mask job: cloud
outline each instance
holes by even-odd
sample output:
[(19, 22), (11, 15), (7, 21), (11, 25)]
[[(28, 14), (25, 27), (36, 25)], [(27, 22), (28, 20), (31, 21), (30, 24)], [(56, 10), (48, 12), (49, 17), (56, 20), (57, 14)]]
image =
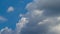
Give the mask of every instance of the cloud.
[[(59, 30), (60, 32), (60, 3), (59, 5), (60, 1), (60, 0), (33, 0), (33, 1), (27, 4), (26, 8), (28, 12), (26, 14), (22, 15), (19, 16), (22, 17), (16, 25), (16, 27), (15, 32), (13, 29), (14, 33), (15, 34), (60, 34)], [(6, 34), (7, 34), (7, 33), (6, 32)]]
[(4, 22), (8, 20), (2, 16), (0, 16), (0, 22)]
[(5, 28), (1, 29), (0, 33), (1, 31), (1, 34), (12, 34), (13, 31), (7, 27), (6, 26)]
[(55, 32), (55, 34), (60, 34), (59, 30), (60, 32), (60, 24), (57, 25), (50, 28), (51, 33), (52, 32)]
[(7, 12), (13, 12), (14, 11), (14, 7), (10, 6), (9, 8), (8, 6)]
[(22, 17), (20, 21), (19, 19), (19, 21), (16, 25), (16, 26), (15, 30), (9, 29), (11, 28), (6, 27), (0, 30), (0, 34), (20, 34), (20, 33), (25, 26), (28, 22), (28, 18)]
[(60, 0), (33, 0), (33, 1), (27, 4), (26, 8), (28, 11), (37, 10), (45, 10), (44, 13), (45, 16), (56, 16), (54, 15), (58, 16), (60, 13), (60, 3), (59, 5), (60, 1)]
[[(57, 1), (57, 0), (33, 0), (33, 1), (27, 4), (26, 8), (28, 11), (27, 14), (24, 17), (26, 17), (29, 18), (29, 22), (24, 29), (24, 27), (21, 34), (60, 34), (60, 33), (57, 32), (54, 32), (55, 30), (56, 29), (56, 31), (59, 31), (56, 28), (57, 25), (60, 24), (60, 19), (59, 19), (59, 16), (60, 16), (60, 9), (59, 8), (60, 8), (60, 4), (59, 4), (60, 0)], [(53, 26), (55, 29), (52, 31)], [(60, 27), (58, 26), (57, 28)], [(52, 27), (52, 28), (49, 28)], [(42, 12), (42, 13), (41, 13)], [(50, 31), (51, 30), (51, 31)]]
[(43, 9), (41, 8), (46, 9), (53, 9), (51, 8), (56, 9), (58, 8), (59, 10), (60, 6), (60, 3), (59, 5), (60, 1), (60, 0), (33, 0), (30, 4), (29, 2), (26, 8), (35, 9)]
[(15, 34), (19, 34), (21, 31), (23, 27), (26, 27), (24, 26), (28, 23), (28, 19), (24, 17), (22, 17), (20, 21), (19, 19), (19, 21), (16, 25), (16, 31), (17, 33)]

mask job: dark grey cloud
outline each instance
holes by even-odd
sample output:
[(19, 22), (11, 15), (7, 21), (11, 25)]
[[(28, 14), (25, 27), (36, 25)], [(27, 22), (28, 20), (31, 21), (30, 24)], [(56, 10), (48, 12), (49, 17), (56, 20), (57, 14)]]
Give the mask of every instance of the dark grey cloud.
[[(26, 15), (23, 16), (29, 18), (29, 23), (26, 26), (27, 26), (22, 29), (22, 34), (60, 34), (59, 32), (57, 32), (58, 31), (57, 29), (58, 29), (58, 27), (57, 28), (55, 28), (57, 31), (51, 29), (54, 29), (53, 27), (54, 27), (60, 24), (59, 20), (58, 20), (59, 18), (58, 17), (60, 16), (60, 4), (59, 3), (60, 3), (60, 0), (33, 0), (31, 3), (28, 3), (27, 7), (26, 8), (28, 10), (28, 13)], [(44, 12), (42, 14), (41, 13), (38, 15), (37, 13), (39, 11), (41, 12), (41, 11)], [(40, 22), (40, 25), (37, 24)], [(35, 11), (37, 12), (35, 13)], [(38, 10), (38, 11), (35, 10)], [(41, 24), (41, 23), (43, 23)], [(46, 20), (47, 19), (47, 20)], [(60, 30), (59, 31), (60, 31)]]
[[(51, 9), (59, 9), (60, 7), (60, 0), (33, 0), (32, 2), (28, 4), (28, 7), (31, 9), (32, 8), (36, 8), (41, 9), (39, 8), (48, 9), (46, 8)], [(30, 6), (31, 7), (29, 7), (29, 6)]]
[(45, 16), (55, 16), (56, 14), (56, 16), (60, 14), (60, 0), (33, 0), (32, 2), (28, 4), (26, 8), (28, 8), (26, 9), (30, 11), (38, 9), (39, 10), (45, 10), (44, 13)]

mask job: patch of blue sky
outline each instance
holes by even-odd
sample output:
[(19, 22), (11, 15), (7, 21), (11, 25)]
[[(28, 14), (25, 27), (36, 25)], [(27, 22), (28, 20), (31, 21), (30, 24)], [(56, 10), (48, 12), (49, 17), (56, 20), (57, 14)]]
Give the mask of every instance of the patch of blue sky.
[[(20, 14), (24, 14), (28, 11), (26, 9), (25, 11), (26, 4), (32, 1), (33, 0), (0, 0), (0, 16), (2, 16), (8, 19), (9, 20), (3, 23), (0, 23), (0, 29), (1, 29), (7, 26), (8, 27), (14, 29), (15, 29), (16, 25), (16, 23), (18, 23), (19, 18), (20, 20), (19, 16)], [(10, 7), (11, 5), (14, 9), (14, 11), (13, 12), (9, 12), (8, 14), (7, 10), (9, 6)]]

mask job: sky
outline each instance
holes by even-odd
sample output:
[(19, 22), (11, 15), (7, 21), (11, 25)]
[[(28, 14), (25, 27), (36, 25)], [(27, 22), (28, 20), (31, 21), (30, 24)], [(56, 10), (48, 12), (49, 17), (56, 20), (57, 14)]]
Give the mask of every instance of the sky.
[(60, 0), (0, 0), (0, 34), (60, 34)]
[[(0, 0), (0, 18), (1, 18), (0, 21), (1, 19), (6, 19), (7, 21), (4, 22), (2, 21), (0, 24), (0, 29), (6, 27), (6, 26), (10, 28), (13, 28), (14, 29), (16, 24), (20, 18), (19, 16), (20, 14), (23, 14), (27, 12), (25, 9), (26, 4), (29, 3), (31, 0)], [(1, 17), (2, 17), (2, 18)], [(3, 22), (3, 23), (2, 22)]]

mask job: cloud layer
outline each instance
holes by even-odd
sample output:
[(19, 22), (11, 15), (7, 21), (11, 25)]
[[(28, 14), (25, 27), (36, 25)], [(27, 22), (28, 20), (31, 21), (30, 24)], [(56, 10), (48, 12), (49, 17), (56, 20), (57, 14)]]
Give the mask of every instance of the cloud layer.
[[(1, 32), (3, 32), (4, 33), (5, 32), (6, 34), (11, 34), (14, 33), (14, 34), (60, 34), (60, 0), (33, 0), (33, 1), (27, 4), (26, 8), (28, 12), (26, 14), (22, 15), (22, 17), (21, 20), (19, 20), (19, 22), (16, 24), (16, 28), (15, 31), (13, 30), (13, 32), (12, 31), (11, 32), (9, 31), (11, 29), (5, 28), (5, 29), (1, 30)], [(9, 31), (9, 33), (7, 31)], [(6, 30), (8, 30), (6, 31)], [(4, 32), (3, 32), (4, 31)], [(2, 33), (1, 33), (2, 34)]]

